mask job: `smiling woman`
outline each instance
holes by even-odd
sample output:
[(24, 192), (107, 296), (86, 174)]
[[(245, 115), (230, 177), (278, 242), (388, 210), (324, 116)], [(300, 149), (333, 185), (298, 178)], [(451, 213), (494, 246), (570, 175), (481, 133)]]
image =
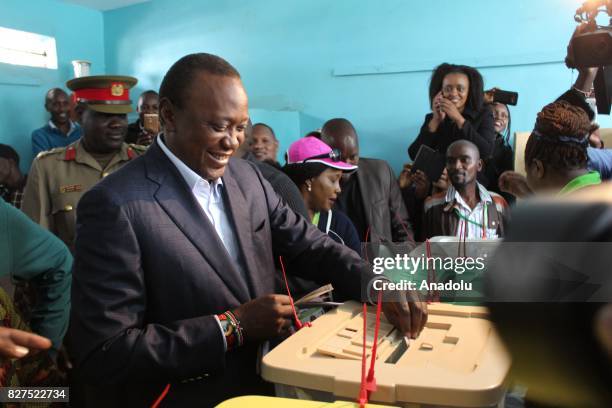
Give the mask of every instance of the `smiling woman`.
[(483, 82), (482, 77), (476, 69), (471, 67), (444, 63), (435, 69), (430, 80), (429, 95), (432, 113), (427, 114), (418, 136), (408, 149), (409, 156), (413, 161), (421, 145), (426, 145), (443, 154), (452, 142), (463, 139), (471, 141), (478, 147), (481, 157), (488, 157), (492, 151), (495, 134), (492, 114), (488, 107), (483, 106)]
[(310, 136), (298, 140), (289, 147), (287, 154), (287, 164), (282, 168), (298, 187), (304, 199), (309, 216), (313, 224), (336, 241), (351, 248), (357, 253), (361, 253), (361, 246), (356, 229), (348, 217), (342, 212), (332, 208), (341, 191), (340, 180), (343, 174), (355, 171), (358, 166), (340, 161), (340, 153), (315, 137)]
[(511, 121), (509, 109), (507, 105), (496, 102), (487, 105), (493, 113), (494, 119), (495, 138), (494, 145), (491, 155), (484, 159), (484, 168), (483, 172), (486, 179), (486, 185), (489, 190), (496, 192), (502, 195), (508, 202), (513, 203), (515, 199), (512, 195), (501, 191), (498, 185), (499, 178), (504, 171), (514, 170), (514, 156), (512, 148), (509, 142)]

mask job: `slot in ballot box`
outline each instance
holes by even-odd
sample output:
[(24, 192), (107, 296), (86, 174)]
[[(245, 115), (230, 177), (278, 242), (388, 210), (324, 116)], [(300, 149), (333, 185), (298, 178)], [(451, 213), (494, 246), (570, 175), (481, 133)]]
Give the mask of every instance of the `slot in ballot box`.
[[(429, 305), (429, 317), (425, 328), (418, 339), (410, 341), (408, 345), (402, 336), (382, 317), (379, 334), (376, 367), (377, 390), (371, 394), (370, 400), (375, 403), (406, 407), (444, 406), (449, 407), (497, 407), (503, 400), (506, 378), (510, 368), (510, 358), (495, 331), (484, 307), (434, 303)], [(312, 326), (301, 329), (268, 353), (262, 360), (262, 377), (286, 390), (292, 389), (295, 397), (327, 401), (342, 399), (355, 401), (359, 393), (363, 339), (362, 305), (355, 302), (348, 302), (313, 321)], [(368, 353), (368, 363), (373, 340), (375, 309), (368, 310), (366, 346)]]

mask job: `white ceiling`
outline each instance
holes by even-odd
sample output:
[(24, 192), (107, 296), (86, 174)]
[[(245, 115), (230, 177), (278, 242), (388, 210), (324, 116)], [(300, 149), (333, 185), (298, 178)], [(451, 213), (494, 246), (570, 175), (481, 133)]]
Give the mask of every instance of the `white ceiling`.
[(120, 8), (140, 3), (144, 3), (152, 0), (60, 0), (66, 3), (69, 3), (97, 10), (104, 11)]

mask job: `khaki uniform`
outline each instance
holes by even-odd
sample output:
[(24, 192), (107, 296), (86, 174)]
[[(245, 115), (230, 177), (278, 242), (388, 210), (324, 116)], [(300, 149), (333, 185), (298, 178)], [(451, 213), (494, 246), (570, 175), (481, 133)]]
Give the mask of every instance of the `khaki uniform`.
[(100, 180), (120, 168), (132, 159), (144, 153), (146, 148), (142, 146), (124, 143), (119, 151), (103, 170), (100, 165), (82, 146), (81, 139), (66, 147), (53, 149), (49, 151), (40, 153), (33, 162), (28, 178), (24, 194), (22, 209), (30, 218), (59, 237), (73, 252), (74, 246), (76, 215), (77, 204), (84, 193), (92, 187)]

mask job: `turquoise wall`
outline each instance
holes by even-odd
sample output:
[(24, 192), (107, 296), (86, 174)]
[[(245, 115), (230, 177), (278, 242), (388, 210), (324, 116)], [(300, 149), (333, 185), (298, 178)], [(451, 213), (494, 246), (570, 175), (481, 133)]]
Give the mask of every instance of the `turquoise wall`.
[[(386, 158), (397, 171), (407, 159), (406, 148), (415, 137), (428, 110), (427, 89), (431, 69), (441, 62), (465, 63), (479, 67), (488, 87), (496, 86), (520, 92), (519, 106), (512, 108), (513, 130), (529, 130), (542, 106), (570, 87), (577, 74), (564, 67), (565, 47), (573, 29), (573, 13), (581, 0), (471, 0), (467, 1), (445, 0), (415, 1), (405, 0), (309, 0), (216, 0), (157, 0), (104, 13), (50, 0), (23, 1), (3, 0), (0, 4), (0, 25), (55, 36), (57, 40), (60, 67), (57, 71), (38, 69), (18, 69), (0, 64), (0, 119), (3, 124), (0, 141), (17, 146), (20, 153), (29, 158), (29, 132), (46, 121), (42, 98), (47, 89), (64, 83), (71, 75), (70, 61), (76, 58), (93, 60), (93, 73), (114, 73), (137, 76), (140, 82), (134, 93), (150, 88), (157, 89), (163, 75), (172, 63), (187, 53), (205, 51), (224, 56), (241, 71), (250, 99), (251, 113), (255, 121), (265, 121), (275, 128), (281, 142), (279, 158), (293, 140), (333, 117), (346, 117), (354, 123), (360, 136), (362, 155)], [(608, 116), (598, 118), (603, 127), (612, 127)]]
[[(519, 106), (512, 109), (513, 130), (530, 130), (540, 108), (570, 87), (576, 76), (564, 66), (565, 47), (574, 27), (573, 12), (582, 2), (577, 0), (471, 0), (467, 1), (445, 0), (416, 1), (398, 0), (371, 1), (367, 0), (273, 0), (257, 1), (225, 0), (155, 0), (151, 2), (104, 13), (106, 64), (109, 70), (137, 76), (141, 79), (142, 88), (157, 87), (163, 74), (172, 63), (187, 53), (205, 51), (221, 55), (237, 67), (242, 74), (250, 99), (250, 106), (258, 111), (300, 112), (297, 126), (302, 134), (333, 117), (346, 117), (354, 123), (360, 136), (362, 155), (385, 158), (398, 170), (407, 159), (406, 148), (417, 134), (428, 108), (427, 94), (428, 80), (432, 68), (443, 61), (468, 64), (480, 67), (488, 88), (494, 86), (520, 92)], [(299, 135), (279, 131), (282, 152)], [(604, 126), (610, 126), (609, 116), (600, 119)]]
[(31, 68), (0, 63), (0, 143), (12, 145), (18, 152), (22, 160), (22, 170), (27, 171), (32, 159), (31, 142), (30, 135), (32, 130), (45, 124), (48, 119), (48, 115), (44, 108), (44, 97), (48, 89), (55, 87), (65, 88), (65, 82), (73, 76), (71, 60), (82, 59), (92, 61), (92, 74), (105, 73), (104, 54), (103, 14), (97, 11), (56, 1), (46, 0), (25, 1), (21, 0), (1, 0), (0, 5), (0, 26), (55, 37), (58, 57), (58, 69)]

